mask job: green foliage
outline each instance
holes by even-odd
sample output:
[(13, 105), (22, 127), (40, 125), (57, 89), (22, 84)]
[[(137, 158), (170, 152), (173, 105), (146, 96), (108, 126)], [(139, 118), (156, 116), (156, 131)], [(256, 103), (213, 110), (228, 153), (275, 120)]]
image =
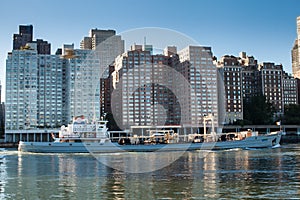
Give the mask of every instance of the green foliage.
[(272, 104), (268, 101), (267, 101), (265, 96), (261, 95), (257, 96), (255, 96), (251, 98), (249, 102), (244, 102), (244, 123), (250, 125), (264, 125), (273, 124), (274, 122), (273, 116), (275, 112), (275, 110)]
[(282, 119), (282, 123), (286, 125), (300, 125), (300, 105), (291, 104), (286, 106), (285, 105), (285, 110), (284, 115)]

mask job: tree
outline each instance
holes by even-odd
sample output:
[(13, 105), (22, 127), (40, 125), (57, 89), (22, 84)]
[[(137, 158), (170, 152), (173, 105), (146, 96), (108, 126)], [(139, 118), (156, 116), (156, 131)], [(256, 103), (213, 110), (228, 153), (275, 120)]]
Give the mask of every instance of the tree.
[(286, 106), (285, 105), (285, 110), (284, 115), (282, 119), (282, 123), (284, 124), (293, 125), (299, 125), (300, 123), (300, 105), (291, 104)]
[(246, 124), (261, 125), (273, 124), (274, 121), (273, 116), (275, 112), (274, 106), (268, 101), (264, 95), (260, 95), (258, 96), (253, 96), (250, 100), (249, 102), (244, 102), (244, 122), (249, 122)]

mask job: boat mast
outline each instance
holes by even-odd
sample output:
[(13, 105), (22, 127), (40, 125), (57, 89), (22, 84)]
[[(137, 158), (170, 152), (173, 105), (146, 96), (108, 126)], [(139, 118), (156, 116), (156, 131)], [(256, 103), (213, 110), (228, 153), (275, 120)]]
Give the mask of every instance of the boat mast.
[(207, 135), (206, 130), (206, 123), (207, 121), (211, 121), (212, 125), (212, 132), (214, 132), (214, 127), (215, 129), (214, 124), (214, 117), (212, 113), (208, 114), (208, 116), (204, 116), (203, 118), (204, 132), (204, 139), (206, 139), (206, 133)]

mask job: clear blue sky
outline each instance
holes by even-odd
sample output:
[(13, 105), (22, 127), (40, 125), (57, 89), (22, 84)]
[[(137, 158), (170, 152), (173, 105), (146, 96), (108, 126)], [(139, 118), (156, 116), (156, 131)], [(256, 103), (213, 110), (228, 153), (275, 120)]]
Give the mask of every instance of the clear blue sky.
[(99, 0), (43, 0), (0, 0), (0, 79), (3, 85), (5, 81), (5, 61), (7, 54), (12, 48), (12, 35), (18, 32), (18, 25), (23, 24), (32, 24), (34, 28), (34, 39), (45, 39), (52, 44), (52, 54), (64, 43), (74, 43), (78, 49), (81, 38), (88, 35), (90, 28), (107, 29), (115, 29), (118, 33), (136, 28), (149, 27), (158, 27), (176, 30), (189, 36), (202, 45), (211, 46), (214, 54), (219, 58), (224, 54), (237, 55), (241, 51), (245, 51), (250, 55), (255, 56), (260, 63), (269, 61), (284, 65), (284, 70), (291, 73), (291, 56), (290, 52), (296, 36), (296, 18), (300, 13), (300, 0), (185, 0), (153, 0), (149, 1), (137, 0), (107, 0), (103, 1)]

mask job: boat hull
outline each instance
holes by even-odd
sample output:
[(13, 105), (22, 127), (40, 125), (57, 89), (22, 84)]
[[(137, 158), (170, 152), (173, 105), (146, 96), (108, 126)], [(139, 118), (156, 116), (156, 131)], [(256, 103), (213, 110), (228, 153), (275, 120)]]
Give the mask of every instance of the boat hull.
[(159, 144), (120, 145), (119, 144), (110, 142), (109, 140), (105, 142), (102, 141), (84, 142), (24, 142), (20, 141), (18, 148), (19, 151), (24, 152), (47, 153), (104, 153), (127, 152), (148, 152), (159, 151), (163, 152), (168, 151), (180, 151), (203, 150), (217, 150), (239, 148), (245, 149), (250, 148), (270, 148), (279, 145), (281, 138), (281, 133), (275, 134), (249, 137), (243, 140), (239, 140), (218, 142), (191, 143), (181, 143)]

